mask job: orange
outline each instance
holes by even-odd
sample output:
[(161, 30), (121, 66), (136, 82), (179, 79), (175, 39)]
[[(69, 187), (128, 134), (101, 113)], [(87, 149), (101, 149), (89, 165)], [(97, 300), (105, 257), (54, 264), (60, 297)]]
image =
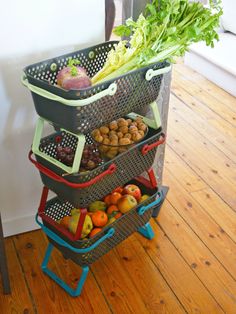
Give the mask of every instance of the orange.
[(119, 210), (117, 206), (115, 205), (110, 205), (107, 210), (107, 214), (112, 214), (114, 212), (118, 212)]
[(106, 225), (108, 221), (108, 217), (106, 213), (102, 211), (98, 211), (94, 213), (93, 213), (92, 217), (91, 215), (92, 221), (94, 226), (98, 227), (102, 227)]
[(92, 238), (93, 237), (103, 229), (101, 228), (95, 228), (90, 232), (89, 237), (90, 238)]
[(117, 212), (117, 214), (113, 217), (117, 219), (121, 217), (122, 215), (122, 213), (121, 212)]
[(111, 205), (110, 195), (111, 197), (110, 193), (109, 195), (105, 196), (104, 201), (107, 205), (107, 206)]
[(112, 193), (117, 192), (121, 194), (123, 193), (123, 188), (121, 186), (116, 188), (112, 191)]
[(69, 224), (71, 217), (72, 216), (64, 216), (60, 221), (60, 225), (61, 225), (66, 228), (68, 229), (69, 228)]
[(116, 192), (115, 192), (111, 194), (110, 199), (112, 205), (116, 205), (118, 201), (122, 196), (120, 193)]

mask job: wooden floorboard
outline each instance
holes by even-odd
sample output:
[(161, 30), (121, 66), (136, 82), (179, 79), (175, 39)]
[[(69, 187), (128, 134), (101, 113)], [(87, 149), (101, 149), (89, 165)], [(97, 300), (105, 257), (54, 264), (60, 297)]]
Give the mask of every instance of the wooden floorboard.
[[(150, 241), (136, 233), (93, 264), (81, 296), (76, 298), (71, 297), (55, 283), (42, 273), (40, 266), (47, 246), (47, 237), (40, 231), (31, 232), (6, 239), (6, 246), (12, 289), (12, 296), (3, 296), (0, 285), (0, 313), (73, 313), (118, 313), (156, 313), (210, 313), (236, 313), (236, 103), (236, 99), (180, 62), (174, 66), (170, 103), (164, 177), (164, 183), (171, 188), (157, 220), (152, 220), (151, 224), (155, 232), (155, 238)], [(69, 260), (64, 260), (60, 252), (56, 250), (52, 253), (51, 269), (74, 287), (78, 281), (81, 269)]]

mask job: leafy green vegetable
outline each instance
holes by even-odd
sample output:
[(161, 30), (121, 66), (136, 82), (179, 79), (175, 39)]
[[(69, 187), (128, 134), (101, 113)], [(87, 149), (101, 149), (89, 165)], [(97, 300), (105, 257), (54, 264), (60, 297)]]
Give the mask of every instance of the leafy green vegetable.
[(152, 3), (147, 4), (144, 13), (140, 14), (139, 18), (135, 22), (131, 17), (126, 21), (125, 25), (120, 25), (114, 29), (114, 33), (119, 36), (130, 36), (129, 46), (127, 41), (123, 40), (118, 43), (109, 53), (106, 61), (103, 67), (92, 79), (93, 84), (102, 82), (111, 79), (135, 69), (149, 65), (161, 61), (166, 60), (173, 62), (175, 57), (183, 56), (193, 42), (205, 41), (208, 46), (214, 47), (214, 40), (219, 40), (216, 29), (219, 25), (219, 19), (222, 14), (221, 0), (210, 0), (210, 7), (204, 7), (202, 3), (196, 2), (189, 3), (189, 0), (153, 0)]
[(78, 71), (76, 65), (79, 65), (80, 63), (81, 62), (77, 59), (74, 59), (70, 58), (68, 62), (68, 67), (72, 68), (71, 69), (70, 72), (72, 76), (76, 76), (78, 73)]

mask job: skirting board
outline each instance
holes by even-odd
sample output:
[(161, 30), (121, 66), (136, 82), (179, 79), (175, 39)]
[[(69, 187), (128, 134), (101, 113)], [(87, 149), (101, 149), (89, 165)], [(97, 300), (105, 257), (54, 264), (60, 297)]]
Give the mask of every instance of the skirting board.
[(6, 237), (17, 234), (35, 230), (40, 228), (39, 227), (35, 221), (35, 216), (33, 213), (32, 215), (17, 217), (18, 218), (13, 218), (9, 220), (2, 221), (3, 225), (3, 229), (4, 237)]

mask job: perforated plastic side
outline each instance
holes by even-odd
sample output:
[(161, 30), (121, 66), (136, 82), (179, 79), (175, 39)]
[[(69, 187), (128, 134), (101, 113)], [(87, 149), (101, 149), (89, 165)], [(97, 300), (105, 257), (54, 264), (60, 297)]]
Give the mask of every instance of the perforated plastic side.
[[(151, 190), (139, 185), (144, 193), (152, 196), (143, 202), (142, 204), (135, 208), (130, 211), (114, 222), (110, 225), (106, 227), (95, 237), (90, 239), (74, 241), (70, 241), (55, 228), (44, 220), (45, 227), (46, 226), (62, 238), (71, 245), (76, 248), (85, 248), (90, 246), (101, 238), (105, 234), (108, 229), (112, 227), (115, 229), (115, 233), (112, 237), (107, 239), (97, 247), (90, 252), (86, 253), (75, 253), (71, 251), (71, 250), (59, 245), (54, 241), (52, 239), (48, 238), (51, 243), (55, 246), (67, 257), (72, 259), (73, 261), (81, 266), (85, 265), (89, 265), (108, 252), (118, 244), (124, 240), (137, 230), (140, 227), (147, 223), (150, 219), (152, 215), (153, 208), (151, 208), (145, 212), (142, 216), (138, 215), (137, 209), (141, 206), (145, 206), (149, 204), (154, 201), (157, 195), (156, 189)], [(65, 204), (55, 197), (54, 199), (48, 202), (45, 210), (45, 214), (49, 217), (56, 221), (69, 214), (72, 207), (74, 207), (67, 202)]]
[[(56, 182), (55, 180), (51, 179), (42, 173), (40, 173), (43, 184), (53, 191), (62, 199), (70, 201), (75, 207), (85, 207), (90, 203), (104, 196), (112, 191), (116, 187), (125, 184), (132, 179), (151, 167), (154, 160), (157, 148), (154, 148), (145, 155), (142, 155), (141, 148), (146, 144), (151, 144), (159, 140), (161, 129), (157, 131), (150, 128), (147, 136), (145, 140), (131, 148), (127, 151), (119, 155), (109, 162), (101, 165), (95, 169), (84, 173), (80, 173), (76, 175), (70, 175), (65, 177), (69, 182), (80, 183), (89, 181), (97, 176), (106, 170), (112, 162), (116, 165), (117, 169), (114, 173), (106, 176), (96, 183), (86, 188), (72, 188), (62, 183)], [(57, 137), (59, 132), (41, 141), (49, 144), (43, 146), (43, 151), (54, 157), (56, 149), (56, 144), (50, 144), (50, 141), (54, 142), (55, 137)], [(39, 156), (36, 156), (37, 161), (58, 174), (63, 175), (62, 170), (58, 168)], [(72, 135), (63, 132), (61, 135), (65, 143), (69, 144), (73, 142), (71, 138)], [(91, 137), (87, 134), (86, 139), (87, 143), (91, 143)]]
[[(112, 96), (106, 96), (88, 105), (79, 107), (73, 107), (62, 104), (56, 101), (53, 101), (38, 95), (36, 93), (32, 93), (36, 111), (42, 117), (74, 133), (85, 133), (111, 121), (132, 112), (140, 114), (147, 109), (148, 105), (156, 99), (159, 93), (163, 75), (156, 76), (149, 81), (145, 79), (146, 72), (151, 68), (155, 70), (167, 66), (167, 62), (158, 63), (151, 66), (136, 70), (112, 80), (91, 87), (83, 90), (66, 91), (56, 86), (56, 76), (59, 70), (66, 66), (70, 57), (75, 58), (79, 58), (82, 66), (86, 69), (90, 77), (91, 77), (101, 69), (106, 59), (108, 53), (112, 48), (116, 42), (108, 42), (93, 47), (62, 56), (29, 66), (24, 70), (30, 83), (53, 93), (66, 99), (84, 99), (96, 94), (105, 89), (114, 81), (117, 85), (117, 92)], [(90, 58), (92, 52), (94, 52), (94, 58)]]

